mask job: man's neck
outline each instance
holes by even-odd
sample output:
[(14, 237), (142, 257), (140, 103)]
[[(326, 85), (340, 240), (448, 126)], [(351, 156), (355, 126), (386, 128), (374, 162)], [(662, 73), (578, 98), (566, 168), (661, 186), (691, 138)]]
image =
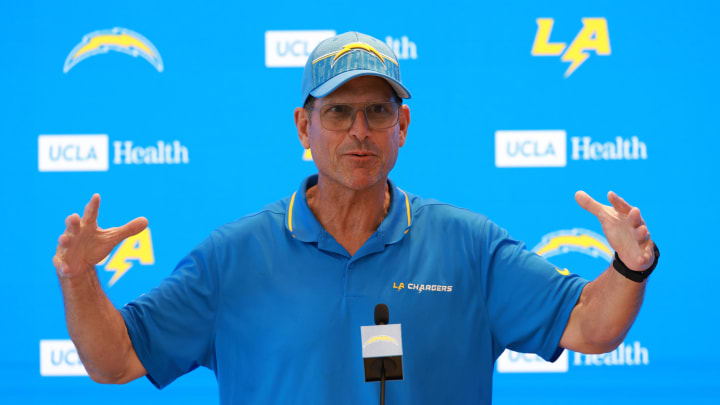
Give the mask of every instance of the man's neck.
[(376, 230), (387, 214), (390, 204), (390, 192), (387, 179), (370, 188), (362, 190), (353, 190), (325, 180), (321, 175), (318, 179), (318, 184), (308, 189), (306, 193), (308, 205), (316, 218), (327, 232), (352, 255), (359, 249)]

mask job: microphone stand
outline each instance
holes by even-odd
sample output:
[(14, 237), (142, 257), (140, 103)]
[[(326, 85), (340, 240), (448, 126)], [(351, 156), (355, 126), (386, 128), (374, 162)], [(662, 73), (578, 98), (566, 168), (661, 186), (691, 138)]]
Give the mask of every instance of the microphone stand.
[(385, 369), (384, 365), (385, 359), (381, 360), (381, 371), (380, 392), (380, 405), (385, 405)]

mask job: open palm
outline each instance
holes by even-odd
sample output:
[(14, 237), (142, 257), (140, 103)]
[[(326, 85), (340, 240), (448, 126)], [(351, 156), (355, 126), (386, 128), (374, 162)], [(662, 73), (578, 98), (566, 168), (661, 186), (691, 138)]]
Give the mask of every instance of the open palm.
[(576, 200), (580, 206), (596, 216), (600, 222), (606, 238), (626, 266), (630, 269), (637, 271), (643, 271), (649, 268), (654, 260), (653, 242), (650, 238), (650, 234), (638, 208), (632, 206), (612, 191), (608, 193), (608, 199), (613, 206), (602, 205), (583, 191), (578, 191), (575, 195)]

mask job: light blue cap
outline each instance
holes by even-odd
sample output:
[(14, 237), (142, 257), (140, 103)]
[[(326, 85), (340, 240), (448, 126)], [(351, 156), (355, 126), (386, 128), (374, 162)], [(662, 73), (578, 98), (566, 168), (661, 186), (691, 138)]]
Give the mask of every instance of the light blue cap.
[(302, 103), (304, 104), (309, 95), (318, 98), (324, 97), (352, 78), (370, 75), (384, 78), (393, 88), (399, 97), (406, 99), (411, 97), (409, 92), (401, 83), (398, 59), (392, 50), (383, 42), (370, 36), (356, 32), (348, 32), (322, 41), (311, 53), (305, 66), (302, 84)]

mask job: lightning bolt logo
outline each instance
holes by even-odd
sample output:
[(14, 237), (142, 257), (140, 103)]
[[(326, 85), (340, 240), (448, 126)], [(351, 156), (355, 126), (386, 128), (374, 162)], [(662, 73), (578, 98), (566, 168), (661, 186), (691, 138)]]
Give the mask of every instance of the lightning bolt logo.
[(154, 256), (150, 229), (147, 228), (141, 232), (124, 240), (115, 251), (115, 253), (101, 263), (102, 265), (107, 259), (107, 264), (104, 271), (114, 272), (114, 273), (107, 285), (112, 286), (132, 268), (134, 260), (138, 261), (143, 265), (150, 265), (154, 264)]
[(571, 64), (565, 72), (564, 77), (567, 78), (590, 57), (589, 53), (583, 51), (579, 48), (574, 48), (571, 46), (562, 56), (561, 60), (564, 62), (571, 62)]
[(375, 56), (385, 64), (386, 60), (398, 65), (397, 61), (390, 57), (382, 54), (375, 48), (367, 43), (359, 42), (354, 42), (343, 46), (341, 50), (318, 57), (312, 63), (314, 64), (324, 59), (334, 56), (331, 65), (332, 68), (340, 58), (349, 54), (354, 51), (360, 50), (361, 51), (365, 51)]
[(554, 20), (549, 18), (540, 18), (536, 20), (538, 27), (531, 52), (532, 56), (555, 56), (562, 55), (561, 60), (564, 62), (571, 62), (564, 75), (566, 79), (575, 72), (590, 56), (589, 51), (594, 51), (598, 55), (610, 55), (611, 53), (607, 22), (605, 18), (582, 18), (583, 26), (570, 45), (566, 47), (566, 43), (561, 42), (553, 43), (550, 42), (550, 36), (553, 28)]
[(348, 44), (343, 47), (343, 49), (338, 52), (333, 59), (333, 64), (340, 58), (344, 55), (356, 49), (364, 50), (373, 54), (381, 60), (385, 65), (385, 59), (375, 48), (368, 44), (360, 42), (356, 42), (354, 43)]
[(156, 48), (144, 37), (138, 33), (124, 28), (117, 27), (110, 30), (105, 30), (95, 31), (84, 36), (81, 42), (75, 46), (66, 58), (63, 70), (65, 74), (76, 65), (82, 61), (95, 55), (114, 51), (124, 53), (135, 57), (140, 56), (150, 63), (160, 72), (164, 70), (162, 59)]
[(609, 262), (612, 260), (614, 253), (606, 239), (602, 236), (594, 232), (584, 229), (575, 228), (570, 230), (562, 230), (545, 235), (539, 244), (534, 247), (532, 251), (544, 257), (549, 257), (565, 253), (572, 251), (582, 253), (594, 257), (601, 257)]
[(391, 343), (395, 345), (395, 346), (399, 346), (398, 342), (392, 337), (385, 335), (376, 335), (378, 336), (374, 336), (367, 341), (363, 346), (363, 348), (365, 348), (371, 344), (377, 342), (383, 341)]

